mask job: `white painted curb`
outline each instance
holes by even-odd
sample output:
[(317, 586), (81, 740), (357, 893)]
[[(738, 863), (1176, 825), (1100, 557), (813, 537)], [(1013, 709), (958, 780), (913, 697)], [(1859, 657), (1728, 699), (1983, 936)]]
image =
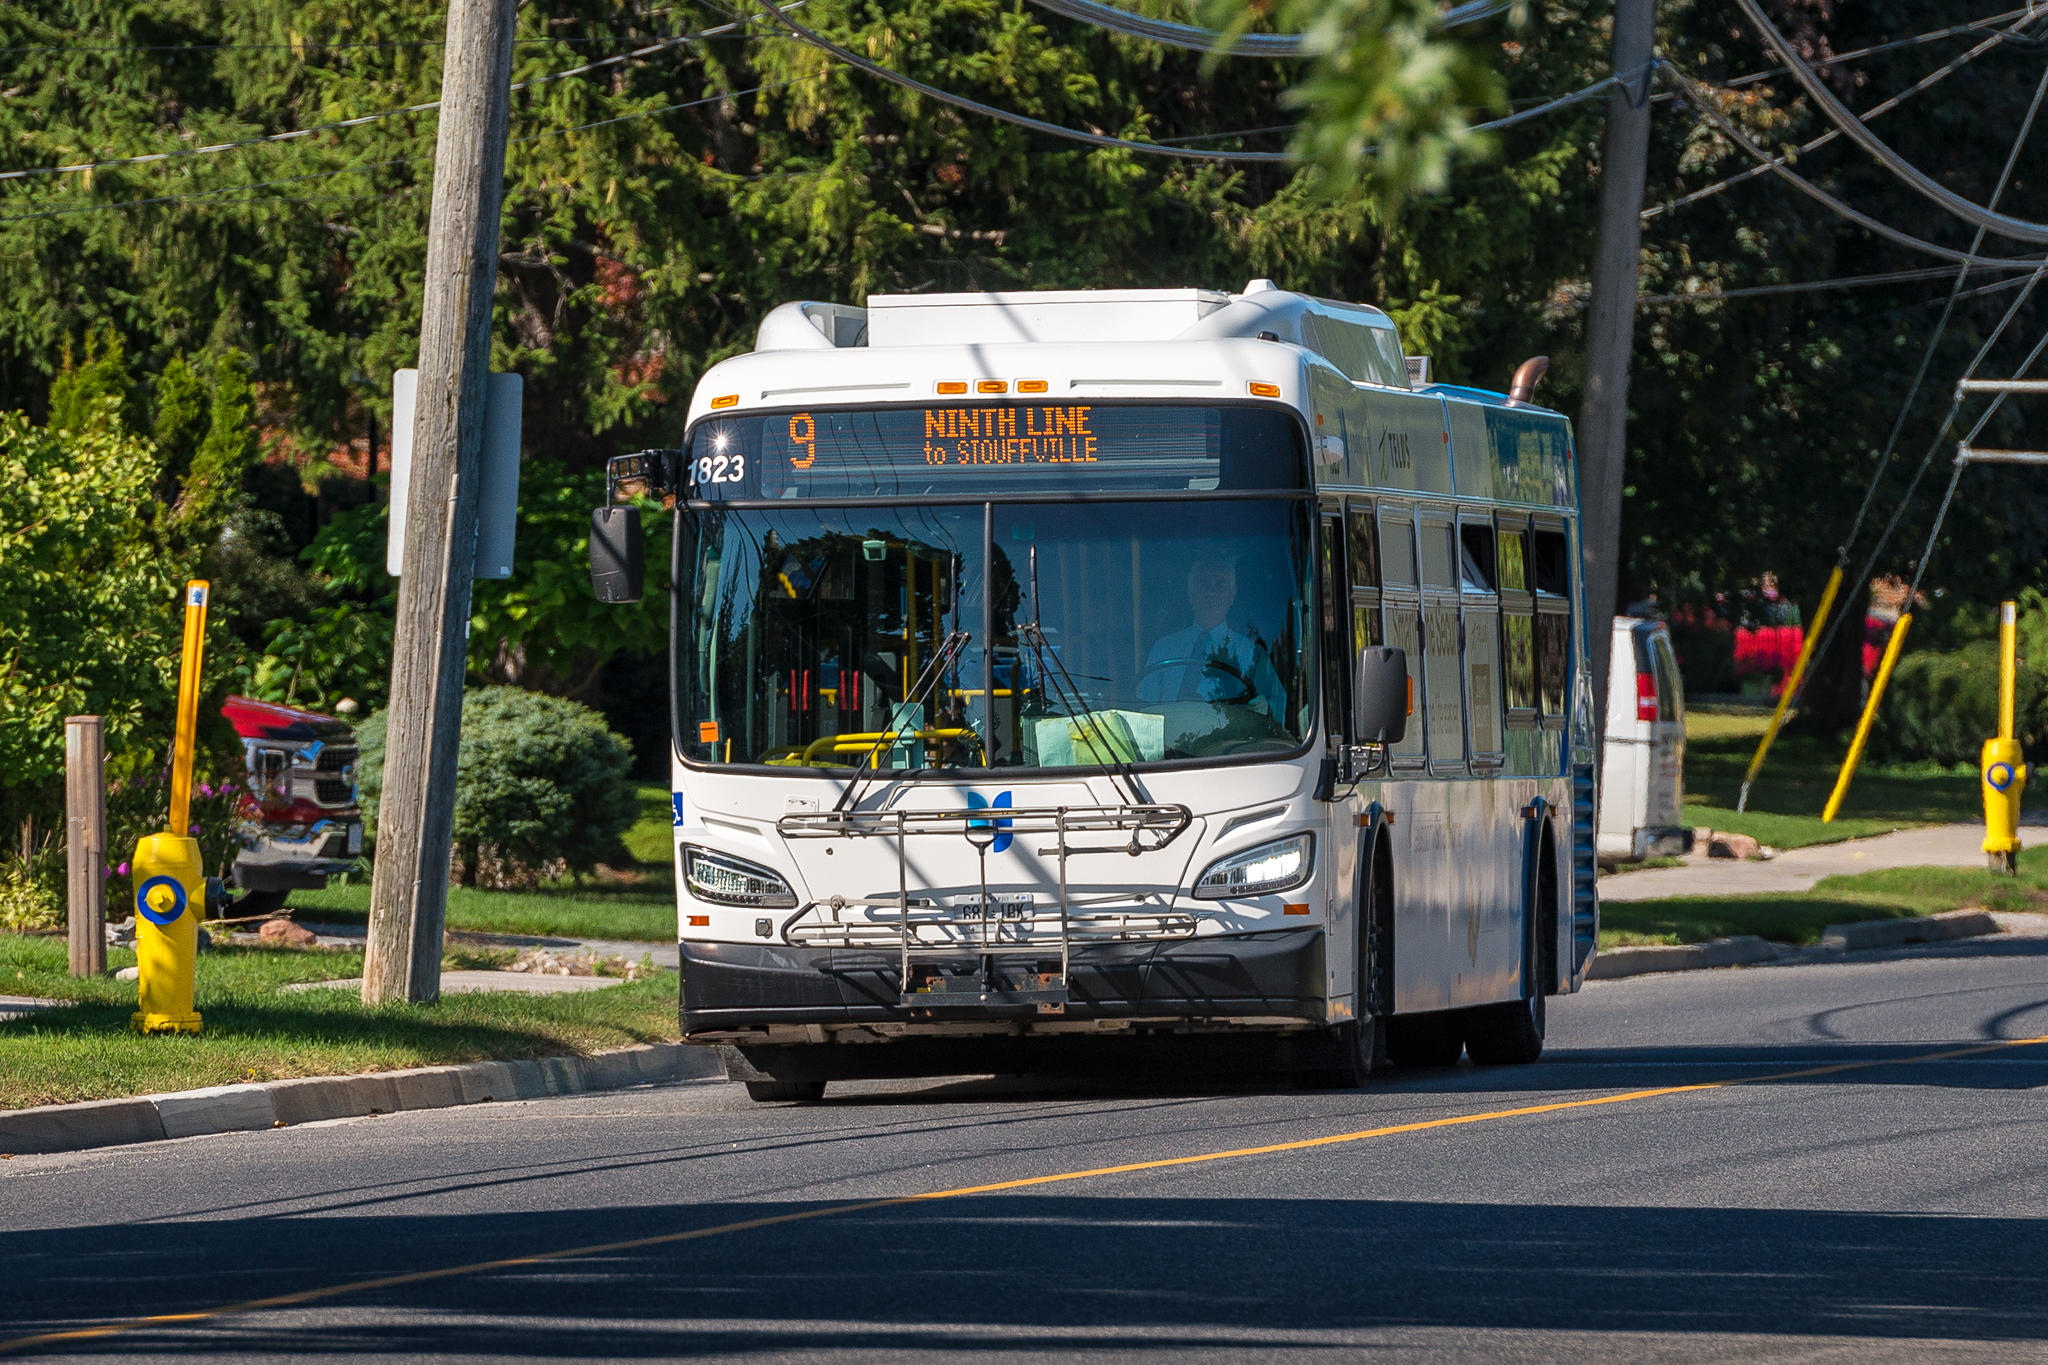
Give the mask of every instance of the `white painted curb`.
[(497, 1061), (400, 1071), (214, 1087), (178, 1093), (0, 1111), (0, 1154), (61, 1152), (216, 1133), (263, 1130), (313, 1121), (449, 1107), (486, 1101), (522, 1100), (681, 1080), (725, 1078), (718, 1048), (669, 1043), (634, 1047), (594, 1054), (521, 1061)]

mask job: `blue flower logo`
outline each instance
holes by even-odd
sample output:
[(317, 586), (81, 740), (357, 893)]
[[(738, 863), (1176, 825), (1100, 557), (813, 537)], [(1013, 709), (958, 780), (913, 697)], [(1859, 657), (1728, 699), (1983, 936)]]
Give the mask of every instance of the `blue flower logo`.
[[(969, 810), (989, 809), (1006, 810), (1012, 807), (1012, 791), (1002, 791), (992, 801), (975, 792), (968, 792)], [(990, 848), (991, 853), (1005, 852), (1012, 845), (1013, 835), (1006, 832), (999, 833)], [(1013, 822), (1006, 818), (993, 821), (995, 828), (1000, 831), (1009, 831)], [(990, 821), (969, 821), (970, 827), (979, 829), (988, 828)]]

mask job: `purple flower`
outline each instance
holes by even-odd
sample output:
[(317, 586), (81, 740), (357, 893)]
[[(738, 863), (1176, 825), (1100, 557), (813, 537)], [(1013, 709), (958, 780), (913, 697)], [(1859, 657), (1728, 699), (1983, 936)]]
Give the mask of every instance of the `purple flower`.
[(200, 835), (201, 827), (199, 823), (193, 823), (189, 829), (189, 833), (194, 836)]
[(130, 866), (128, 862), (124, 861), (116, 866), (114, 870), (114, 875), (121, 876), (128, 876), (130, 871)]

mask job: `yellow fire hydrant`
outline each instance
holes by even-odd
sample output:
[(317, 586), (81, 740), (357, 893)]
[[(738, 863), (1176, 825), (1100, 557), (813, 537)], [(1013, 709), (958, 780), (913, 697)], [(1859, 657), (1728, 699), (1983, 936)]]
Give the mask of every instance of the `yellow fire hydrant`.
[(204, 877), (197, 839), (167, 833), (147, 836), (139, 840), (132, 865), (136, 896), (136, 949), (138, 966), (138, 1009), (130, 1023), (139, 1032), (200, 1032), (201, 1018), (194, 1005), (198, 925), (204, 914)]
[(2022, 794), (2026, 784), (2027, 770), (2015, 729), (2016, 610), (2013, 600), (2000, 605), (1999, 735), (1984, 742), (1980, 762), (1986, 829), (1983, 846), (1990, 870), (2016, 876), (2020, 845), (2018, 830)]
[(201, 1032), (202, 1019), (194, 1004), (199, 924), (205, 913), (205, 879), (198, 841), (190, 836), (190, 801), (205, 622), (209, 583), (198, 579), (187, 584), (184, 596), (186, 613), (167, 831), (139, 839), (133, 860), (139, 1009), (131, 1016), (131, 1027), (140, 1033)]

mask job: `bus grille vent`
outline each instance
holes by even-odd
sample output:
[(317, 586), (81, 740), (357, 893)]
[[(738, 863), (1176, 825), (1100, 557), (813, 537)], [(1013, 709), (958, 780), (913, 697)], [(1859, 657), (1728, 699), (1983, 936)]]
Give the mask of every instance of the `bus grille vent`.
[(1595, 818), (1596, 808), (1594, 768), (1590, 765), (1574, 765), (1572, 769), (1572, 883), (1573, 976), (1580, 974), (1594, 949), (1598, 928), (1597, 868)]

